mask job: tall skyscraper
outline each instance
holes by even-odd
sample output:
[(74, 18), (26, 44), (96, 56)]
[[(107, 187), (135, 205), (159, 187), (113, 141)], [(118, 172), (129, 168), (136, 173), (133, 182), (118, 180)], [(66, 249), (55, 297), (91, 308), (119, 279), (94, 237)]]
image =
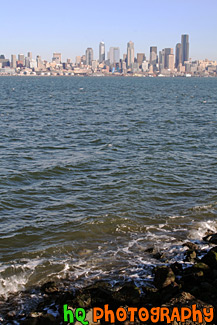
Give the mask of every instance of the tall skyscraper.
[(134, 43), (131, 41), (127, 43), (127, 66), (129, 69), (134, 62)]
[(150, 46), (150, 64), (154, 66), (152, 67), (155, 67), (157, 63), (157, 48), (156, 46), (152, 46), (151, 48)]
[(146, 60), (145, 54), (143, 53), (137, 53), (137, 62), (140, 68), (142, 66), (142, 62)]
[(101, 62), (105, 61), (105, 43), (104, 42), (100, 42), (99, 47), (99, 63), (103, 63)]
[(28, 57), (31, 61), (32, 59), (32, 52), (28, 52)]
[(11, 55), (11, 68), (16, 68), (16, 55)]
[(110, 47), (109, 54), (109, 56), (110, 64), (114, 64), (119, 62), (120, 58), (120, 51), (119, 47)]
[(25, 61), (25, 56), (22, 54), (18, 54), (18, 61), (23, 64), (24, 67)]
[[(171, 69), (171, 64), (172, 60), (171, 55), (173, 55), (173, 48), (165, 48), (164, 51), (165, 57), (164, 68), (167, 69)], [(173, 65), (172, 70), (174, 67), (174, 62)]]
[(189, 35), (185, 34), (181, 36), (181, 40), (182, 54), (182, 65), (184, 65), (184, 62), (189, 60)]
[(90, 65), (92, 65), (93, 57), (93, 49), (91, 48), (87, 48), (86, 51), (86, 65), (92, 66)]
[(175, 61), (175, 66), (177, 69), (180, 63), (181, 65), (182, 61), (182, 54), (181, 47), (182, 49), (181, 44), (182, 43), (177, 43), (176, 46)]

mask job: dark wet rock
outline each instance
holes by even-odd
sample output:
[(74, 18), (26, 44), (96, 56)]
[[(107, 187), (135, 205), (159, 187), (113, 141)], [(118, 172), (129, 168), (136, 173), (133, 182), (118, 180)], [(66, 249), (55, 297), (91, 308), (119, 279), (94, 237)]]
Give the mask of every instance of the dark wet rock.
[(188, 250), (185, 254), (185, 261), (190, 262), (195, 262), (197, 259), (197, 252), (193, 250)]
[(59, 320), (57, 319), (52, 315), (48, 313), (49, 314), (40, 314), (32, 313), (28, 318), (20, 323), (22, 325), (53, 325), (60, 324), (60, 318)]
[(159, 251), (157, 249), (153, 247), (150, 247), (146, 249), (145, 252), (152, 254), (155, 254)]
[(217, 269), (217, 247), (213, 247), (215, 248), (210, 249), (206, 255), (201, 259), (201, 263), (202, 262), (208, 265), (210, 268)]
[(166, 258), (166, 257), (165, 253), (160, 252), (156, 252), (158, 253), (152, 255), (152, 257), (158, 260), (162, 260)]
[[(203, 308), (213, 308), (213, 306), (201, 300), (195, 298), (191, 293), (187, 292), (181, 292), (181, 293), (172, 298), (169, 302), (163, 305), (162, 307), (167, 307), (170, 309), (171, 313), (174, 307), (178, 307), (179, 311), (181, 307), (187, 307), (192, 308), (192, 305), (196, 305), (197, 310), (203, 311)], [(185, 323), (187, 325), (195, 325), (200, 324), (196, 321), (193, 322), (192, 318), (185, 321)], [(169, 324), (174, 325), (180, 324), (175, 321), (174, 321)], [(203, 325), (207, 324), (205, 320), (203, 319), (202, 323), (199, 323)]]
[(198, 251), (199, 250), (199, 246), (196, 244), (191, 242), (187, 242), (185, 243), (181, 246), (186, 247), (187, 247), (191, 250), (194, 251)]
[(175, 275), (173, 271), (170, 267), (165, 266), (155, 267), (154, 272), (155, 276), (154, 281), (155, 286), (160, 289), (161, 288), (163, 288), (169, 285), (174, 282), (175, 282)]
[(203, 236), (203, 240), (212, 244), (217, 244), (217, 233), (212, 234), (214, 233), (211, 233), (207, 234), (204, 238)]
[(53, 281), (49, 281), (51, 282), (48, 282), (42, 285), (41, 290), (43, 292), (48, 293), (46, 294), (56, 293), (58, 290), (56, 286), (56, 283)]
[(178, 283), (174, 282), (164, 288), (162, 288), (159, 292), (161, 296), (161, 303), (165, 303), (169, 301), (171, 298), (180, 293), (181, 288), (182, 288), (181, 284), (176, 284)]
[(16, 311), (14, 309), (13, 311), (9, 311), (7, 314), (7, 318), (9, 319), (13, 319), (16, 315)]
[(183, 268), (181, 263), (176, 262), (170, 265), (170, 266), (175, 275), (181, 275), (183, 271)]
[(164, 260), (166, 259), (166, 255), (165, 252), (160, 252), (157, 248), (153, 247), (151, 247), (147, 249), (146, 248), (145, 252), (149, 253), (152, 257), (158, 260)]
[(125, 305), (126, 304), (130, 306), (139, 305), (140, 301), (140, 297), (141, 293), (139, 288), (133, 283), (135, 282), (132, 282), (124, 284), (122, 288), (116, 292), (113, 292), (112, 297), (117, 301), (115, 302), (121, 305)]

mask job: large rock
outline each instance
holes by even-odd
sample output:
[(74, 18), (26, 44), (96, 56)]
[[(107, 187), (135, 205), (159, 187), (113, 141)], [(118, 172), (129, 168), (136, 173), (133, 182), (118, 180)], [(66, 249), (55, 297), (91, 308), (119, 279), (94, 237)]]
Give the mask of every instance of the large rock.
[(155, 286), (159, 289), (163, 288), (175, 282), (175, 275), (173, 271), (170, 267), (165, 266), (161, 266), (156, 268), (155, 267), (154, 272), (155, 276), (154, 281)]
[(215, 234), (209, 234), (204, 237), (203, 238), (204, 241), (214, 244), (217, 244), (217, 233), (213, 233)]
[(210, 250), (209, 251), (201, 260), (201, 262), (207, 264), (210, 268), (217, 269), (217, 247), (215, 247)]
[[(194, 296), (187, 292), (183, 292), (172, 298), (169, 302), (161, 306), (161, 307), (165, 307), (169, 308), (170, 312), (171, 315), (174, 308), (175, 307), (177, 307), (180, 312), (180, 308), (187, 307), (191, 309), (192, 309), (192, 305), (196, 305), (196, 309), (201, 311), (203, 316), (203, 308), (213, 308), (213, 306), (195, 298)], [(201, 324), (203, 325), (208, 324), (204, 319), (204, 317), (202, 323), (199, 323), (192, 320), (192, 318), (190, 318), (186, 320), (184, 324), (186, 325), (194, 325)], [(174, 320), (169, 324), (174, 325), (183, 324)], [(166, 322), (162, 323), (160, 324), (166, 324)], [(211, 322), (213, 323), (208, 323), (211, 324), (216, 324), (215, 323)]]
[(186, 242), (181, 246), (186, 247), (187, 247), (191, 250), (198, 251), (199, 250), (199, 246), (197, 244), (190, 242)]

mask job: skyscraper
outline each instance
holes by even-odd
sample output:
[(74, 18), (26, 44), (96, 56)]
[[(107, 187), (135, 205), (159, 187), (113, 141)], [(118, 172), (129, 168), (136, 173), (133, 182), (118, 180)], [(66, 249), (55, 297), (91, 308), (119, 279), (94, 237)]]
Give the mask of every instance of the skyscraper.
[(145, 54), (143, 53), (137, 53), (137, 62), (140, 68), (142, 66), (142, 62), (146, 60)]
[(16, 68), (16, 55), (11, 55), (11, 68)]
[(120, 58), (120, 51), (119, 47), (110, 47), (109, 54), (109, 56), (110, 64), (114, 64), (119, 62)]
[(28, 52), (28, 57), (31, 61), (32, 59), (32, 52)]
[(184, 62), (189, 60), (189, 35), (185, 34), (181, 36), (181, 40), (182, 54), (182, 65), (184, 65)]
[(127, 67), (130, 68), (131, 66), (132, 63), (133, 65), (134, 61), (134, 43), (131, 41), (127, 43)]
[(90, 65), (92, 65), (93, 57), (93, 49), (91, 48), (87, 48), (86, 51), (86, 65), (92, 66)]
[(154, 66), (155, 68), (157, 61), (157, 48), (156, 46), (152, 46), (151, 48), (150, 46), (150, 64)]
[[(165, 48), (164, 51), (165, 57), (164, 68), (167, 69), (171, 69), (171, 64), (172, 60), (171, 55), (173, 55), (173, 48)], [(172, 70), (174, 67), (174, 62), (173, 65)], [(174, 58), (173, 59), (174, 61)]]
[(25, 56), (22, 54), (18, 54), (18, 61), (24, 65), (25, 63)]
[(99, 63), (103, 63), (101, 62), (105, 61), (105, 43), (104, 42), (100, 42), (99, 45)]
[(181, 47), (182, 49), (181, 44), (182, 43), (177, 43), (176, 46), (175, 61), (175, 66), (177, 69), (180, 63), (181, 65), (182, 61), (182, 54)]

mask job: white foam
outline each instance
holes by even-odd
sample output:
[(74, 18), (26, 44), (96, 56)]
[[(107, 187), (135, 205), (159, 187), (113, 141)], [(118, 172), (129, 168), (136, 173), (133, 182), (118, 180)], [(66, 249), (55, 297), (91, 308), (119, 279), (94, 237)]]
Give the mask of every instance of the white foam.
[(211, 220), (206, 220), (208, 221), (195, 222), (189, 232), (189, 237), (192, 239), (201, 239), (205, 236), (206, 232), (210, 230), (214, 232), (217, 232), (217, 221)]

